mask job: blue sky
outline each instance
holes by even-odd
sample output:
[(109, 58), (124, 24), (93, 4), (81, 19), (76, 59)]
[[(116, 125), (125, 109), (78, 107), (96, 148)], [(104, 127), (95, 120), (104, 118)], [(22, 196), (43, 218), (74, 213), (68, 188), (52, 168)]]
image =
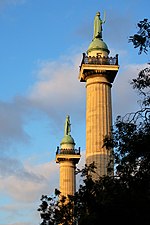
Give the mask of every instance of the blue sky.
[(110, 55), (115, 56), (118, 52), (120, 68), (112, 89), (113, 111), (114, 121), (117, 115), (133, 111), (137, 109), (137, 96), (130, 86), (129, 82), (145, 64), (150, 59), (148, 55), (138, 55), (138, 51), (131, 46), (128, 42), (128, 37), (136, 32), (136, 23), (145, 18), (149, 18), (149, 12), (150, 4), (148, 0), (128, 0), (124, 1), (114, 0), (67, 0), (61, 1), (39, 0), (0, 0), (0, 118), (0, 225), (31, 225), (40, 223), (39, 215), (36, 211), (40, 202), (39, 199), (42, 194), (51, 194), (55, 187), (59, 188), (59, 167), (55, 162), (55, 151), (63, 136), (65, 118), (68, 113), (71, 117), (72, 129), (72, 135), (75, 140), (77, 149), (80, 145), (82, 151), (81, 167), (84, 163), (85, 137), (85, 85), (78, 81), (79, 66), (82, 58), (82, 53), (86, 51), (92, 39), (93, 33), (93, 20), (96, 12), (100, 11), (103, 17), (104, 9), (106, 12), (106, 22), (103, 27), (103, 38), (111, 51)]

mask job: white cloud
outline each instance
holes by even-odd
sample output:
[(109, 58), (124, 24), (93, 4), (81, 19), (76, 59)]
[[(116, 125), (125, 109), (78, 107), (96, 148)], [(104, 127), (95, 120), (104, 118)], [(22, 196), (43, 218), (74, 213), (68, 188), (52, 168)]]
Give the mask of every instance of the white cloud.
[(58, 181), (58, 176), (59, 170), (55, 162), (52, 162), (34, 166), (30, 164), (26, 164), (22, 165), (21, 163), (14, 159), (10, 159), (6, 158), (8, 159), (3, 159), (3, 163), (0, 168), (1, 172), (0, 183), (0, 188), (2, 192), (11, 197), (11, 198), (21, 202), (32, 202), (38, 199), (43, 194), (48, 194), (52, 193), (57, 185)]
[(43, 188), (44, 190), (45, 184), (45, 182), (34, 182), (30, 180), (22, 180), (15, 176), (10, 176), (2, 180), (3, 184), (2, 183), (3, 190), (1, 191), (5, 192), (12, 198), (21, 202), (28, 201), (26, 202), (31, 202), (39, 197), (39, 195), (38, 195)]
[(8, 225), (34, 225), (32, 223), (24, 222), (18, 222), (20, 223), (16, 222), (18, 223), (12, 223)]
[(15, 159), (9, 159), (3, 158), (3, 164), (0, 163), (0, 169), (1, 173), (0, 180), (0, 191), (1, 195), (0, 197), (3, 202), (3, 198), (10, 199), (9, 203), (0, 203), (0, 211), (4, 220), (9, 221), (8, 225), (13, 225), (17, 224), (24, 225), (24, 224), (29, 225), (32, 223), (30, 222), (20, 222), (23, 221), (40, 221), (39, 212), (38, 214), (37, 209), (40, 203), (40, 199), (42, 195), (50, 195), (54, 192), (55, 188), (60, 188), (58, 187), (59, 173), (59, 168), (54, 161), (47, 163), (36, 165), (29, 163), (28, 161), (22, 164)]
[(0, 125), (1, 123), (0, 130), (0, 143), (1, 149), (0, 151), (4, 149), (15, 142), (21, 142), (28, 143), (30, 140), (29, 135), (25, 132), (24, 127), (24, 126), (26, 123), (26, 117), (29, 112), (30, 112), (30, 108), (28, 104), (26, 99), (22, 97), (16, 97), (10, 102), (4, 102), (0, 101)]
[[(14, 97), (11, 101), (7, 102), (1, 101), (0, 99), (0, 125), (1, 123), (0, 130), (0, 154), (1, 152), (0, 158), (4, 155), (9, 153), (9, 152), (14, 150), (17, 153), (19, 147), (23, 145), (24, 147), (32, 144), (32, 138), (30, 133), (29, 133), (27, 128), (33, 123), (31, 122), (38, 121), (38, 123), (41, 119), (45, 121), (48, 117), (49, 115), (46, 110), (45, 110), (41, 107), (40, 107), (33, 101), (28, 98), (28, 96), (16, 96), (18, 97)], [(55, 122), (55, 115), (53, 119), (53, 117), (49, 117), (49, 121), (48, 123), (47, 121), (48, 127), (50, 122)], [(57, 127), (55, 123), (54, 124), (54, 128)], [(16, 149), (15, 146), (19, 146)]]
[(32, 87), (29, 94), (28, 98), (32, 103), (36, 107), (41, 110), (46, 112), (51, 119), (52, 117), (56, 124), (62, 123), (62, 122), (67, 114), (73, 115), (77, 119), (81, 120), (82, 116), (83, 118), (84, 109), (83, 105), (85, 104), (85, 96), (84, 91), (85, 93), (84, 85), (79, 82), (78, 78), (79, 70), (79, 66), (81, 58), (81, 55), (74, 55), (76, 56), (65, 57), (61, 57), (58, 61), (54, 62), (49, 61), (41, 63), (38, 73), (38, 78), (36, 82)]
[[(8, 225), (33, 225), (33, 223), (28, 222), (30, 223), (26, 222), (18, 222), (20, 223), (16, 222), (18, 223), (11, 223), (7, 224)], [(6, 224), (0, 224), (1, 225), (6, 225)]]
[(37, 211), (38, 206), (38, 202), (29, 203), (25, 203), (19, 204), (17, 202), (13, 202), (10, 204), (5, 204), (4, 206), (0, 206), (1, 220), (0, 225), (4, 225), (6, 225), (6, 223), (4, 224), (3, 223), (2, 221), (7, 221), (7, 224), (7, 225), (28, 225), (32, 225), (33, 224), (32, 220), (33, 222), (34, 220), (35, 224), (39, 224), (40, 219), (39, 214)]
[(41, 113), (41, 115), (45, 114), (49, 119), (49, 123), (52, 124), (53, 132), (58, 129), (60, 129), (60, 124), (64, 124), (64, 119), (68, 113), (76, 121), (81, 121), (83, 118), (85, 110), (85, 91), (84, 84), (81, 84), (78, 80), (79, 66), (81, 58), (81, 55), (74, 55), (76, 56), (65, 57), (67, 56), (62, 57), (57, 61), (53, 62), (49, 61), (40, 63), (40, 65), (37, 71), (37, 80), (30, 89), (28, 95), (24, 96), (17, 96), (13, 98), (10, 102), (4, 102), (0, 101), (0, 146), (1, 152), (16, 143), (21, 143), (28, 144), (30, 141), (30, 134), (25, 130), (25, 126), (27, 126), (30, 119), (37, 118), (37, 112)]
[(139, 97), (136, 92), (132, 87), (131, 84), (130, 84), (133, 78), (137, 77), (139, 71), (146, 67), (148, 65), (146, 64), (130, 64), (122, 66), (122, 67), (118, 73), (112, 88), (113, 102), (113, 113), (115, 118), (117, 115), (121, 115), (123, 116), (127, 113), (133, 112), (137, 110), (139, 107), (138, 103), (137, 102), (139, 98)]

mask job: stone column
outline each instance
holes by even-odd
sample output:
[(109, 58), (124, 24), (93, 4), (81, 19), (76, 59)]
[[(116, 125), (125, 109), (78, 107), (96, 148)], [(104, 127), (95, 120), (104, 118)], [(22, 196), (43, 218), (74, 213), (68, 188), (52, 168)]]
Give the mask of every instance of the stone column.
[(75, 186), (75, 165), (73, 161), (62, 161), (60, 164), (60, 187), (61, 195), (67, 196), (68, 195), (74, 195), (76, 187)]
[(96, 74), (96, 73), (91, 76), (87, 76), (86, 79), (86, 163), (89, 164), (93, 162), (94, 162), (97, 168), (95, 177), (99, 176), (107, 175), (107, 170), (108, 164), (110, 161), (110, 152), (104, 147), (103, 146), (104, 142), (103, 141), (106, 135), (109, 135), (111, 131), (112, 123), (112, 117), (111, 94), (111, 84), (107, 79), (107, 75), (106, 77), (104, 73), (100, 73)]

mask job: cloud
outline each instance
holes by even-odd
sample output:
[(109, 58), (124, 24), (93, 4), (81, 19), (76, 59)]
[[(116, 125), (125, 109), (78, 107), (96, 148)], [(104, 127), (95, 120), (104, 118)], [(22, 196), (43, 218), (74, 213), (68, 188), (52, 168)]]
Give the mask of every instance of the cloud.
[(19, 204), (16, 202), (12, 202), (14, 203), (3, 205), (5, 206), (0, 206), (1, 220), (0, 225), (6, 225), (6, 221), (7, 221), (7, 225), (31, 225), (33, 224), (32, 220), (33, 222), (34, 220), (35, 224), (39, 224), (40, 220), (39, 214), (38, 214), (37, 210), (38, 206), (38, 202), (29, 203), (25, 203)]
[(18, 223), (12, 223), (8, 225), (34, 225), (32, 223), (24, 222), (18, 222), (20, 223), (16, 222)]
[[(30, 223), (26, 222), (18, 222), (20, 223), (16, 222), (18, 223), (11, 223), (7, 224), (8, 225), (33, 225), (33, 223), (28, 222)], [(6, 224), (0, 224), (1, 225), (6, 225)]]
[(0, 162), (0, 191), (1, 195), (0, 197), (3, 203), (3, 198), (9, 199), (9, 202), (4, 203), (0, 205), (0, 211), (2, 215), (1, 222), (2, 222), (4, 217), (4, 221), (10, 221), (9, 225), (14, 224), (25, 224), (30, 225), (30, 222), (23, 223), (20, 221), (39, 221), (39, 216), (37, 212), (37, 209), (40, 203), (40, 198), (43, 194), (50, 195), (54, 192), (55, 188), (60, 188), (58, 187), (59, 173), (59, 166), (53, 161), (47, 163), (35, 165), (28, 161), (22, 163), (14, 158), (3, 158)]
[(72, 114), (77, 120), (77, 117), (80, 121), (83, 116), (84, 110), (83, 105), (85, 102), (84, 86), (80, 84), (79, 79), (78, 81), (79, 66), (81, 58), (81, 55), (82, 54), (68, 57), (61, 57), (58, 61), (54, 62), (49, 61), (40, 63), (38, 74), (38, 78), (36, 82), (32, 87), (29, 94), (28, 98), (33, 104), (36, 107), (47, 113), (49, 117), (53, 118), (56, 124), (61, 123), (63, 118), (68, 114)]
[(115, 119), (117, 115), (121, 115), (123, 116), (127, 113), (133, 112), (139, 109), (138, 101), (139, 97), (136, 92), (132, 87), (131, 84), (130, 84), (133, 78), (137, 77), (139, 71), (146, 67), (148, 65), (146, 64), (130, 64), (126, 65), (123, 65), (122, 67), (118, 73), (115, 79), (115, 81), (112, 88), (113, 104), (113, 114)]
[[(31, 203), (35, 201), (40, 198), (41, 195), (44, 194), (50, 195), (50, 194), (54, 193), (55, 188), (59, 188), (59, 166), (54, 160), (48, 163), (44, 163), (37, 165), (33, 165), (33, 163), (27, 161), (23, 163), (22, 163), (18, 160), (14, 158), (5, 158), (3, 157), (0, 161), (0, 190), (3, 195), (7, 195), (7, 196), (11, 197), (12, 200), (14, 200), (19, 203)], [(78, 165), (77, 166), (78, 168), (82, 168), (84, 166), (85, 162), (85, 151), (81, 152), (81, 158)], [(10, 207), (11, 211), (16, 209)]]
[[(38, 224), (40, 217), (37, 209), (40, 203), (40, 198), (42, 194), (50, 195), (54, 193), (54, 189), (57, 188), (59, 189), (59, 165), (52, 161), (49, 163), (47, 163), (36, 165), (31, 164), (31, 162), (27, 161), (23, 164), (15, 159), (11, 158), (12, 159), (3, 159), (4, 163), (2, 165), (0, 161), (1, 176), (0, 181), (0, 191), (2, 194), (1, 199), (6, 196), (11, 198), (11, 202), (4, 204), (0, 206), (0, 210), (4, 217), (5, 214), (5, 221), (12, 221), (7, 223), (9, 225), (18, 225), (16, 224), (25, 225), (30, 225), (30, 222), (20, 222), (23, 221), (29, 220), (27, 221), (34, 221)], [(77, 168), (81, 168), (84, 166), (85, 152), (81, 152), (82, 156)], [(82, 181), (79, 175), (77, 181), (81, 184)], [(19, 169), (19, 175), (17, 174)], [(11, 167), (9, 168), (6, 167)]]
[(30, 135), (25, 128), (30, 122), (32, 118), (37, 119), (37, 114), (39, 119), (40, 115), (45, 115), (49, 118), (49, 122), (53, 128), (53, 132), (59, 130), (60, 130), (60, 124), (64, 125), (64, 119), (68, 113), (75, 120), (82, 121), (85, 110), (85, 89), (83, 84), (78, 81), (79, 66), (81, 58), (81, 53), (80, 55), (70, 56), (71, 57), (62, 56), (59, 60), (55, 61), (40, 62), (39, 66), (37, 70), (37, 80), (30, 89), (29, 93), (25, 96), (16, 96), (8, 102), (0, 101), (0, 146), (1, 152), (8, 151), (9, 147), (17, 143), (29, 144), (31, 139)]
[(20, 179), (24, 181), (31, 181), (36, 183), (41, 182), (44, 180), (44, 177), (39, 175), (37, 175), (31, 171), (28, 171), (20, 161), (15, 158), (2, 157), (1, 159), (0, 157), (0, 165), (1, 173), (1, 177), (13, 177), (11, 176), (18, 178), (16, 179)]
[(25, 163), (23, 164), (17, 160), (13, 158), (2, 158), (0, 162), (0, 169), (1, 173), (0, 180), (0, 188), (2, 192), (11, 197), (11, 198), (21, 202), (32, 202), (38, 199), (45, 191), (46, 193), (44, 194), (49, 194), (46, 192), (53, 192), (58, 178), (57, 176), (59, 171), (57, 166), (55, 162), (47, 163), (39, 165), (34, 166), (31, 164)]
[(0, 125), (1, 123), (0, 130), (0, 148), (2, 152), (7, 147), (15, 142), (19, 142), (28, 143), (30, 140), (29, 135), (25, 132), (24, 127), (26, 121), (25, 119), (28, 111), (29, 112), (30, 111), (30, 107), (27, 105), (27, 101), (23, 98), (21, 97), (17, 97), (10, 102), (6, 102), (0, 101)]

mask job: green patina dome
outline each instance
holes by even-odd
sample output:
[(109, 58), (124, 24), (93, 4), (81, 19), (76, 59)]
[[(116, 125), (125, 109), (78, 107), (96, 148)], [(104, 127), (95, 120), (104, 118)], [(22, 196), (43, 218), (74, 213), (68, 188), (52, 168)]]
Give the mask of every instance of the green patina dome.
[(65, 135), (62, 140), (61, 143), (62, 144), (71, 144), (75, 145), (74, 139), (70, 136), (72, 135)]
[(102, 39), (98, 38), (94, 38), (89, 46), (88, 51), (87, 49), (87, 53), (91, 52), (92, 51), (99, 50), (107, 52), (109, 54), (110, 51), (109, 50), (106, 44)]

